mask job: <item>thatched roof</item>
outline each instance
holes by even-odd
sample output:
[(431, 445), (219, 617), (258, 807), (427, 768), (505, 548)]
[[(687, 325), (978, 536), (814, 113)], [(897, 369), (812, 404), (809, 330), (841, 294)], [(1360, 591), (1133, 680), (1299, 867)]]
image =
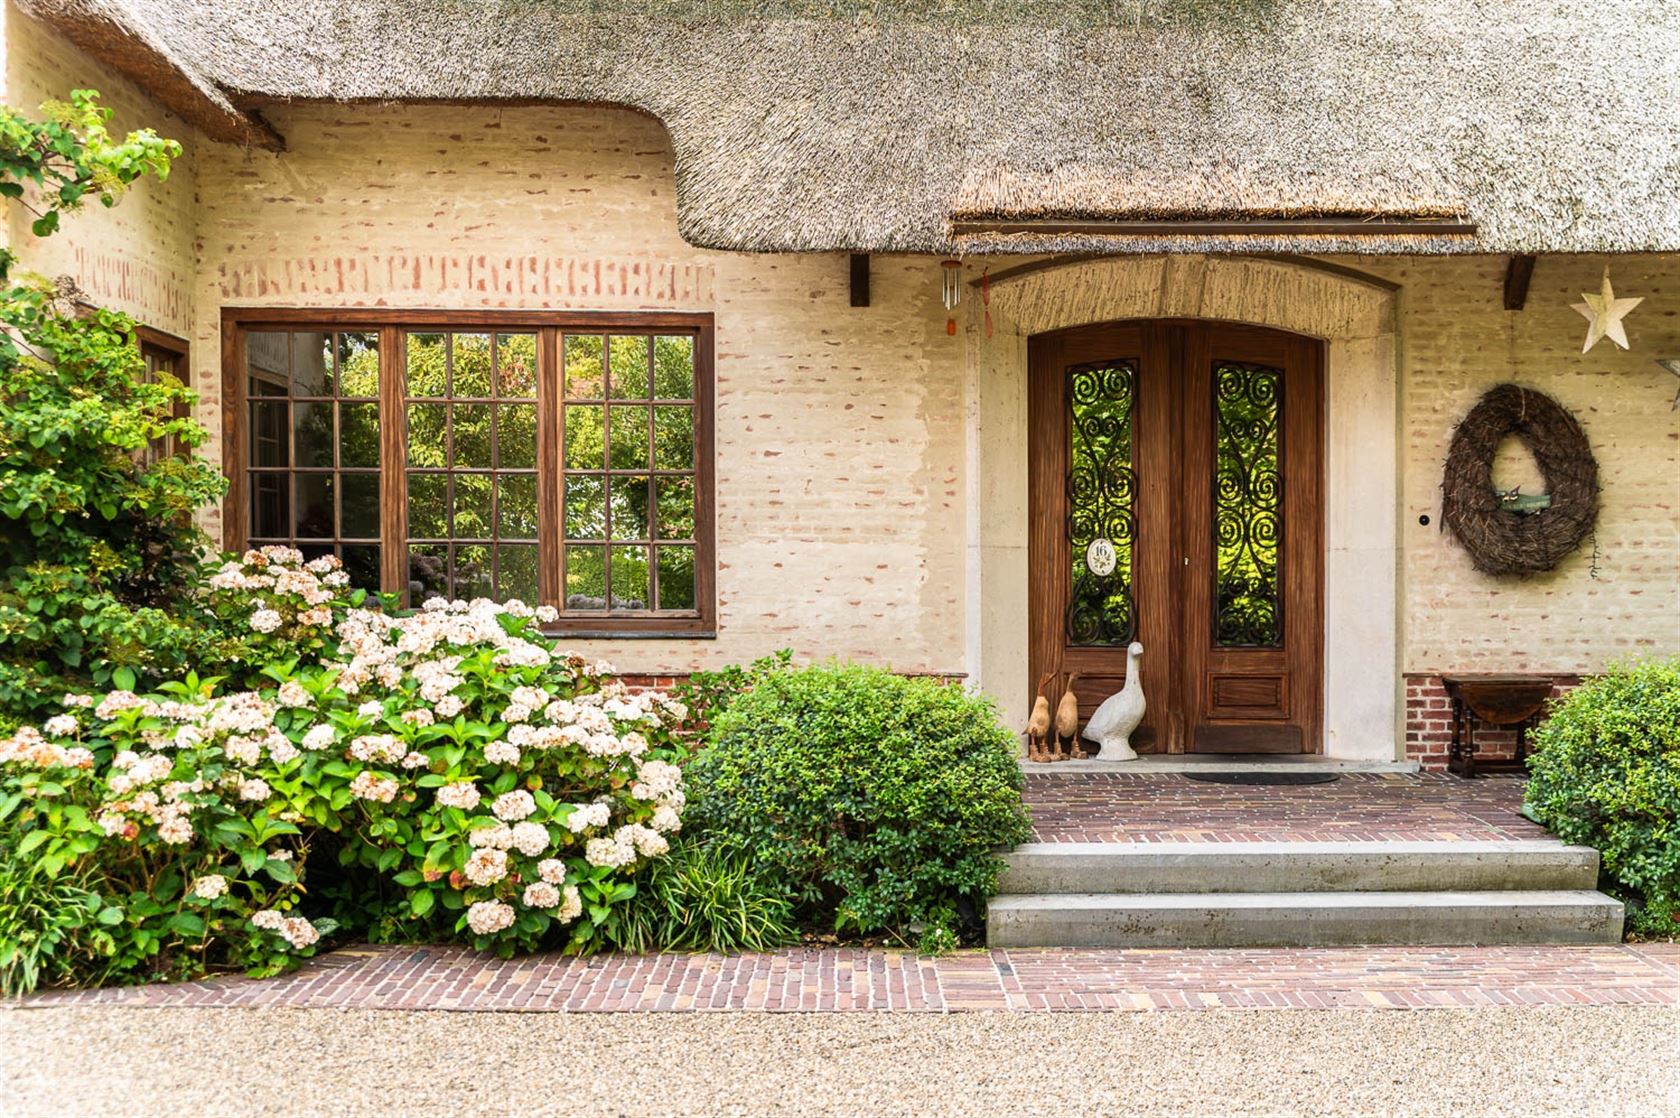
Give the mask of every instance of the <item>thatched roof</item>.
[[(283, 101), (599, 102), (639, 108), (663, 120), (674, 144), (681, 232), (698, 245), (743, 250), (1003, 251), (1136, 251), (1140, 250), (1618, 252), (1680, 249), (1680, 5), (1658, 0), (1129, 0), (952, 0), (933, 6), (902, 0), (629, 3), (609, 0), (22, 0), (82, 42), (99, 19), (162, 44), (203, 102), (256, 112)], [(1272, 231), (1256, 234), (1205, 226), (1195, 235), (1092, 229), (1091, 222), (1265, 219)], [(1305, 232), (1280, 220), (1455, 219), (1475, 228), (1454, 233), (1432, 223)]]

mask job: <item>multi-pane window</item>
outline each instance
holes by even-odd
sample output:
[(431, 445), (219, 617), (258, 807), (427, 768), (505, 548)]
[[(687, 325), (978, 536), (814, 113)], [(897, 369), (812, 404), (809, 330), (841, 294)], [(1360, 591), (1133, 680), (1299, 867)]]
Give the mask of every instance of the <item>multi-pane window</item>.
[(710, 318), (696, 315), (437, 314), (398, 311), (394, 322), (358, 313), (337, 314), (330, 324), (297, 312), (228, 312), (226, 326), (237, 340), (226, 385), (239, 395), (247, 424), (228, 441), (229, 474), (239, 480), (230, 499), (229, 546), (286, 542), (309, 554), (338, 553), (358, 586), (398, 593), (414, 606), (435, 595), (553, 604), (563, 613), (559, 628), (607, 634), (707, 634), (713, 627), (712, 572)]
[(536, 335), (532, 332), (414, 332), (406, 335), (404, 388), (407, 435), (407, 544), (408, 586), (411, 598), (448, 597), (538, 600)]
[[(171, 379), (183, 385), (189, 384), (188, 347), (184, 340), (148, 327), (141, 326), (136, 329), (138, 348), (144, 366), (143, 379), (146, 383), (156, 383), (166, 378)], [(149, 464), (182, 452), (186, 449), (174, 439), (157, 439), (151, 441), (141, 456)], [(174, 413), (177, 418), (187, 418), (190, 408), (183, 402), (177, 402)]]
[(245, 335), (249, 497), (248, 542), (253, 545), (290, 544), (311, 555), (338, 554), (356, 585), (378, 589), (380, 572), (380, 338), (377, 331), (251, 332)]
[(691, 610), (695, 608), (695, 418), (693, 337), (573, 334), (565, 338), (564, 520), (566, 609), (574, 611), (633, 612), (646, 609)]

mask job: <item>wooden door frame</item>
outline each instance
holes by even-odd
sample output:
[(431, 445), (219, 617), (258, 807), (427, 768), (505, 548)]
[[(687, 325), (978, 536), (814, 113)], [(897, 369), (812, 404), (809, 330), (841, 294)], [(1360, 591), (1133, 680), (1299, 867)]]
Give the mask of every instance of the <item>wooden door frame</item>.
[[(1172, 448), (1194, 445), (1182, 390), (1150, 392), (1173, 370), (1186, 368), (1185, 346), (1221, 339), (1240, 342), (1249, 361), (1273, 356), (1293, 370), (1286, 382), (1283, 435), (1287, 462), (1304, 454), (1317, 468), (1290, 473), (1284, 496), (1286, 533), (1307, 533), (1298, 545), (1317, 560), (1304, 571), (1302, 562), (1287, 563), (1284, 575), (1294, 607), (1287, 610), (1284, 622), (1304, 754), (1322, 754), (1324, 717), (1325, 441), (1324, 343), (1317, 339), (1272, 328), (1198, 319), (1120, 319), (1031, 335), (1028, 346), (1028, 513), (1029, 695), (1046, 672), (1054, 675), (1049, 687), (1052, 702), (1065, 686), (1068, 673), (1083, 670), (1081, 650), (1066, 650), (1063, 629), (1072, 558), (1064, 529), (1068, 465), (1066, 368), (1084, 361), (1136, 356), (1139, 383), (1133, 412), (1174, 437), (1135, 440), (1133, 454), (1139, 482), (1135, 506), (1137, 520), (1166, 526), (1152, 535), (1141, 529), (1133, 552), (1139, 639), (1146, 648), (1142, 677), (1151, 707), (1145, 724), (1158, 753), (1182, 753), (1191, 747), (1189, 711), (1206, 709), (1207, 666), (1180, 653), (1176, 636), (1187, 595), (1197, 586), (1202, 604), (1212, 597), (1205, 580), (1189, 578), (1194, 551), (1185, 538), (1188, 515), (1177, 503), (1179, 473), (1192, 465), (1172, 461)], [(1172, 651), (1168, 664), (1148, 656), (1150, 645)], [(1094, 698), (1081, 693), (1082, 714), (1089, 716)]]

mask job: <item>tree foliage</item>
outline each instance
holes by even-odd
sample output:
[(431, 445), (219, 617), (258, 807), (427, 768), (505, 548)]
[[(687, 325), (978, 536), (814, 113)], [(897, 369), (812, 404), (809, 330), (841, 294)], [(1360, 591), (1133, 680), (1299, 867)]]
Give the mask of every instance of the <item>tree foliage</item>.
[[(74, 680), (105, 681), (121, 665), (147, 674), (169, 670), (205, 638), (188, 605), (205, 539), (190, 519), (194, 510), (221, 497), (225, 484), (212, 465), (188, 455), (147, 454), (148, 447), (191, 448), (206, 438), (201, 426), (177, 413), (189, 411), (195, 396), (167, 374), (148, 381), (129, 317), (105, 311), (81, 313), (72, 284), (14, 272), (16, 256), (0, 252), (0, 463), (0, 724), (39, 710)], [(68, 103), (48, 102), (41, 122), (0, 107), (0, 195), (35, 212), (34, 234), (43, 238), (58, 231), (61, 218), (91, 197), (113, 206), (128, 185), (147, 174), (163, 179), (181, 147), (145, 129), (116, 141), (105, 128), (111, 112), (99, 106), (96, 92), (78, 90)]]

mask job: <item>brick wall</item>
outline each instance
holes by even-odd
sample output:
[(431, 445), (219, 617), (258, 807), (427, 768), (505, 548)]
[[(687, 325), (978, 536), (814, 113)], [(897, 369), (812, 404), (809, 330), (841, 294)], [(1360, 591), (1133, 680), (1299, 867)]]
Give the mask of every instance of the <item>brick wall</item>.
[[(1405, 676), (1405, 759), (1419, 762), (1425, 770), (1443, 770), (1447, 767), (1452, 739), (1452, 704), (1438, 674), (1412, 673)], [(1516, 728), (1476, 725), (1474, 737), (1477, 759), (1499, 760), (1515, 757)], [(1566, 675), (1555, 678), (1551, 698), (1559, 699), (1581, 683), (1580, 676)]]
[(4, 103), (34, 117), (43, 101), (67, 99), (73, 88), (99, 89), (102, 104), (116, 112), (108, 127), (115, 136), (146, 126), (183, 144), (184, 152), (163, 184), (149, 177), (133, 186), (111, 210), (92, 201), (64, 219), (59, 233), (41, 240), (28, 232), (33, 215), (19, 205), (6, 204), (6, 236), (20, 256), (24, 268), (51, 277), (67, 275), (75, 280), (91, 303), (130, 314), (144, 324), (185, 338), (192, 335), (196, 216), (196, 167), (203, 142), (192, 128), (157, 105), (134, 83), (113, 73), (80, 50), (6, 3), (0, 17), (5, 19)]

